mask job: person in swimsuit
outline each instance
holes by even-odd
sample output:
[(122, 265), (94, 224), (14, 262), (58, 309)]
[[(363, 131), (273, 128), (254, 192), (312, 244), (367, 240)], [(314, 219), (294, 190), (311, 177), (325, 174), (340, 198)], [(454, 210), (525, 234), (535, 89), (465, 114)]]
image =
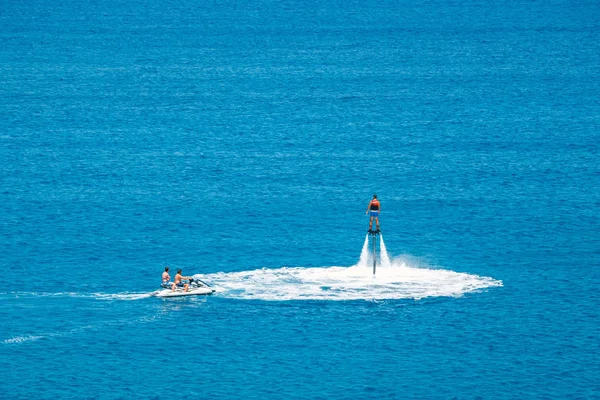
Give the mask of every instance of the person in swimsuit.
[(187, 292), (189, 288), (189, 283), (184, 283), (183, 280), (188, 280), (188, 282), (191, 278), (192, 277), (181, 276), (182, 270), (180, 269), (179, 268), (175, 277), (175, 280), (172, 286), (172, 291), (175, 291), (176, 287), (182, 287), (184, 288), (184, 292)]
[(168, 272), (169, 270), (169, 266), (165, 267), (165, 271), (162, 274), (162, 283), (161, 285), (166, 287), (171, 286), (172, 286), (172, 282), (170, 282), (171, 278)]
[(373, 218), (374, 220), (375, 218), (377, 231), (379, 231), (379, 225), (378, 216), (381, 211), (381, 206), (376, 194), (375, 195), (374, 193), (373, 198), (370, 202), (366, 212), (366, 214), (370, 215), (369, 231), (372, 231)]

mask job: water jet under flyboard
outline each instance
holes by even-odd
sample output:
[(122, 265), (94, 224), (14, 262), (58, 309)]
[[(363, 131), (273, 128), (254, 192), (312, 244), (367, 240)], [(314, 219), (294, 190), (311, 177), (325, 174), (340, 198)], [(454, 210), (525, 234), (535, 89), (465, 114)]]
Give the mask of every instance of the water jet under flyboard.
[(362, 267), (366, 267), (372, 264), (373, 275), (375, 275), (377, 270), (378, 262), (380, 266), (386, 268), (391, 266), (391, 262), (381, 233), (379, 229), (375, 230), (369, 230), (368, 234), (366, 235), (358, 265)]

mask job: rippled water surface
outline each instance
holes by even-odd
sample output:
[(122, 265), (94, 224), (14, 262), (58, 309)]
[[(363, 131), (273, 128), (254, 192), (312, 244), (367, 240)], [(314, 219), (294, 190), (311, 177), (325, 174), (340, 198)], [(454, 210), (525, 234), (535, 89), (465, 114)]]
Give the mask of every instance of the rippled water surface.
[[(599, 5), (592, 1), (393, 1), (362, 2), (238, 1), (99, 1), (87, 4), (36, 0), (4, 3), (0, 9), (0, 260), (5, 284), (0, 291), (0, 393), (9, 398), (166, 399), (176, 397), (323, 399), (385, 398), (444, 399), (599, 399), (600, 181), (600, 44)], [(166, 299), (151, 297), (166, 265), (207, 281), (217, 290), (213, 296)], [(375, 238), (379, 254), (375, 277), (365, 209), (374, 192), (382, 201), (381, 238)]]

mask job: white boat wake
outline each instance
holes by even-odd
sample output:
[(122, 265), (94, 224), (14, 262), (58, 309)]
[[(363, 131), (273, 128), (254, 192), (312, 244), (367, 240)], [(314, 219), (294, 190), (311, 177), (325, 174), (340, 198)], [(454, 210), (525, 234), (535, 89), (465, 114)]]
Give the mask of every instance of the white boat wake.
[(457, 297), (467, 293), (493, 287), (502, 286), (502, 282), (491, 278), (446, 270), (411, 267), (400, 261), (392, 261), (388, 267), (378, 267), (377, 274), (373, 277), (371, 268), (360, 264), (352, 267), (329, 267), (313, 268), (287, 267), (276, 269), (261, 269), (230, 273), (223, 272), (198, 276), (207, 281), (216, 289), (215, 296), (239, 299), (274, 300), (374, 300), (397, 299), (420, 299), (428, 297), (445, 296)]
[[(455, 297), (493, 287), (503, 286), (502, 281), (488, 277), (425, 266), (408, 258), (390, 259), (381, 235), (374, 239), (367, 236), (362, 249), (358, 263), (350, 267), (336, 266), (307, 268), (301, 267), (266, 268), (239, 272), (223, 272), (193, 275), (195, 279), (207, 282), (215, 291), (214, 296), (237, 299), (282, 301), (297, 300), (328, 300), (333, 301), (356, 300), (420, 299), (439, 296)], [(12, 297), (32, 296), (39, 297), (51, 296), (90, 297), (102, 300), (141, 300), (157, 295), (157, 291), (141, 293), (27, 293), (21, 292), (3, 293)], [(369, 252), (374, 240), (379, 241), (379, 254), (375, 257), (377, 266), (375, 276), (373, 272), (374, 252)], [(25, 340), (36, 340), (35, 336)]]
[[(502, 286), (502, 282), (493, 278), (441, 269), (426, 268), (402, 258), (392, 260), (388, 255), (382, 235), (370, 238), (368, 234), (365, 239), (358, 263), (354, 266), (348, 267), (335, 266), (315, 268), (287, 267), (275, 269), (262, 269), (229, 273), (224, 272), (195, 276), (210, 283), (216, 290), (215, 296), (239, 299), (274, 300), (282, 301), (293, 300), (331, 300), (335, 301), (356, 300), (417, 299), (431, 297), (446, 296), (457, 297), (467, 293), (493, 287)], [(378, 265), (373, 276), (373, 261), (374, 253), (369, 251), (374, 239), (379, 242), (379, 257), (375, 256)]]

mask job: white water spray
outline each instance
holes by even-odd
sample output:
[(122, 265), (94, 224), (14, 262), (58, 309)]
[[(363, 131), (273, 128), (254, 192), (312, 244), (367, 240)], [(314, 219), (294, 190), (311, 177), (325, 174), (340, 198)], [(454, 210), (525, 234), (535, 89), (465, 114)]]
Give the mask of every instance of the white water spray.
[(383, 238), (383, 237), (380, 233), (380, 256), (381, 266), (385, 268), (387, 267), (391, 267), (392, 266)]
[(362, 248), (360, 257), (359, 261), (357, 265), (363, 267), (367, 267), (370, 256), (369, 249), (369, 235), (367, 234)]
[(374, 255), (371, 248), (376, 242), (376, 235), (366, 234), (358, 263), (351, 267), (328, 266), (309, 268), (299, 267), (267, 268), (237, 272), (223, 272), (196, 276), (212, 285), (217, 290), (213, 296), (241, 299), (252, 299), (284, 301), (291, 300), (332, 300), (336, 301), (353, 300), (390, 299), (418, 299), (441, 296), (461, 296), (466, 293), (473, 292), (492, 287), (502, 286), (502, 282), (491, 278), (440, 269), (430, 269), (422, 263), (415, 265), (407, 260), (398, 259), (391, 261), (382, 237), (379, 238), (379, 264), (382, 266), (373, 277), (371, 265)]
[(300, 267), (266, 268), (236, 272), (223, 272), (194, 276), (207, 282), (217, 290), (213, 296), (242, 299), (286, 301), (291, 300), (331, 300), (335, 301), (383, 299), (420, 299), (429, 297), (448, 296), (455, 297), (488, 288), (502, 286), (502, 281), (486, 277), (436, 268), (431, 269), (424, 263), (398, 258), (391, 260), (382, 237), (379, 233), (378, 267), (374, 276), (372, 272), (373, 252), (372, 246), (377, 242), (377, 235), (366, 234), (358, 263), (353, 266), (327, 266), (308, 268)]
[(329, 266), (308, 268), (300, 267), (286, 267), (274, 269), (262, 269), (237, 272), (198, 275), (202, 279), (210, 283), (216, 290), (214, 296), (239, 299), (284, 301), (291, 300), (330, 300), (334, 301), (384, 299), (418, 299), (441, 296), (458, 297), (468, 293), (494, 287), (502, 286), (502, 282), (491, 278), (446, 270), (424, 268), (398, 264), (398, 268), (379, 268), (374, 281), (371, 269), (356, 265), (351, 267)]

